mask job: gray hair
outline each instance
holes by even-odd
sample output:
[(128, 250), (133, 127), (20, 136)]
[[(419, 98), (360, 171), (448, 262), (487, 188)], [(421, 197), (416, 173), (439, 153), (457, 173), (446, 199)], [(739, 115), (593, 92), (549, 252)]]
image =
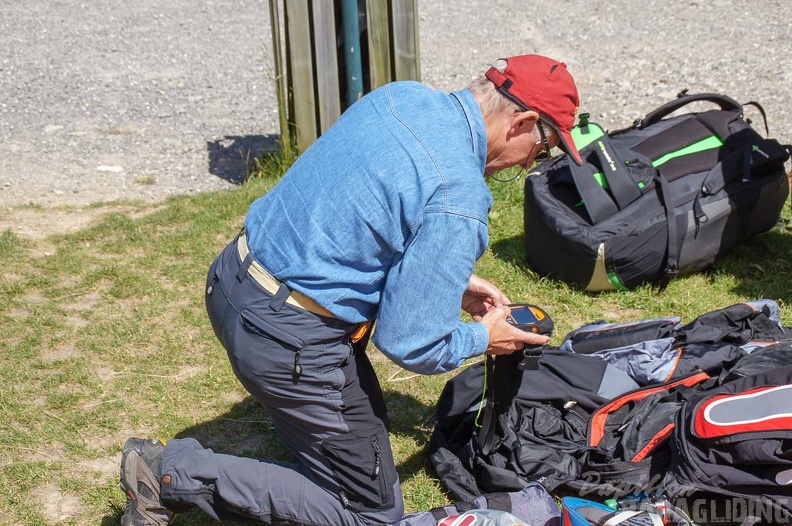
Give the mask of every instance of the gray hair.
[[(484, 115), (497, 115), (503, 112), (521, 111), (522, 108), (501, 94), (497, 89), (494, 83), (488, 79), (484, 74), (472, 81), (468, 88), (474, 96), (479, 104)], [(499, 59), (491, 66), (503, 73), (507, 65), (507, 61), (503, 59)]]

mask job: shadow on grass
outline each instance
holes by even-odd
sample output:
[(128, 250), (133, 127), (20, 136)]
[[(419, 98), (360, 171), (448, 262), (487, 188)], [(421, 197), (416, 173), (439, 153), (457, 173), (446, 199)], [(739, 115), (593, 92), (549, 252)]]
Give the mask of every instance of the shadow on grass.
[(494, 256), (498, 259), (516, 266), (523, 267), (527, 267), (525, 255), (525, 241), (523, 235), (519, 235), (508, 238), (504, 238), (491, 244), (490, 248)]
[[(266, 410), (252, 397), (248, 396), (242, 401), (234, 405), (230, 411), (216, 418), (182, 430), (174, 438), (193, 438), (199, 441), (201, 445), (216, 452), (238, 456), (281, 461), (291, 461), (290, 453), (278, 435)], [(413, 397), (396, 391), (388, 391), (384, 393), (391, 423), (390, 434), (409, 437), (418, 442), (428, 442), (430, 430), (420, 424), (430, 421), (436, 408), (427, 406)], [(411, 457), (396, 467), (402, 477), (413, 475), (423, 467), (423, 462)]]
[(735, 248), (731, 253), (716, 264), (711, 274), (716, 281), (719, 275), (732, 275), (736, 281), (732, 292), (751, 298), (770, 298), (787, 304), (792, 303), (792, 261), (789, 257), (792, 253), (792, 231), (788, 226), (771, 230)]
[(254, 160), (262, 155), (275, 154), (278, 150), (279, 135), (248, 135), (244, 136), (226, 136), (218, 140), (207, 142), (207, 148), (209, 172), (218, 177), (234, 184), (241, 184), (247, 180), (254, 166)]
[[(245, 457), (288, 462), (292, 461), (289, 451), (275, 430), (272, 422), (265, 409), (252, 397), (248, 396), (224, 414), (214, 419), (187, 428), (176, 434), (175, 438), (195, 438), (204, 447), (219, 453)], [(420, 471), (426, 466), (426, 451), (431, 430), (420, 424), (432, 421), (435, 409), (424, 404), (413, 397), (396, 391), (385, 391), (384, 394), (388, 408), (391, 425), (390, 432), (392, 436), (405, 436), (425, 445), (422, 449), (403, 460), (396, 466), (401, 479), (407, 479)], [(173, 523), (175, 526), (213, 524), (218, 524), (198, 510), (191, 510), (177, 516)], [(117, 524), (122, 510), (118, 510), (118, 514), (104, 517), (102, 525)]]

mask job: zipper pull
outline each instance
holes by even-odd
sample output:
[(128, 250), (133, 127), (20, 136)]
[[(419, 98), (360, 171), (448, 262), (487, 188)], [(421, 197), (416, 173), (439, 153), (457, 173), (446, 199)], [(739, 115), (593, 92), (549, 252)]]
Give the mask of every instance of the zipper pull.
[(343, 490), (340, 490), (339, 495), (343, 505), (346, 508), (348, 508), (350, 503), (349, 502), (348, 498)]
[(213, 274), (212, 280), (207, 288), (206, 293), (207, 295), (211, 295), (213, 291), (214, 286), (219, 280), (216, 274)]
[(375, 463), (373, 475), (373, 478), (376, 478), (379, 474), (381, 470), (381, 454), (376, 437), (373, 441), (373, 445), (375, 453)]
[(302, 373), (302, 367), (300, 363), (300, 357), (302, 350), (300, 349), (295, 353), (294, 366), (293, 370), (294, 374), (298, 375), (299, 377)]

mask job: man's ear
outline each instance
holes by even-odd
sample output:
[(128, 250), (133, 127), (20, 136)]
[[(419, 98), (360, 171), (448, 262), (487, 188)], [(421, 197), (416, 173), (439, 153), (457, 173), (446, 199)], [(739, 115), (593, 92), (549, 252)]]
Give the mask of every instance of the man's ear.
[(512, 123), (510, 131), (512, 135), (525, 132), (532, 132), (536, 124), (539, 120), (539, 116), (537, 112), (531, 111), (525, 111), (523, 112), (515, 113), (512, 119)]

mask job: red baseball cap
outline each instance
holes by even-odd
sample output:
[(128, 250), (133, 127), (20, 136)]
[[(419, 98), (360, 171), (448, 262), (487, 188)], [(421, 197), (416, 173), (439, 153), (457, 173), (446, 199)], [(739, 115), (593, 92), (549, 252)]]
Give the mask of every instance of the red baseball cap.
[(493, 82), (501, 93), (523, 108), (537, 112), (543, 123), (548, 125), (556, 132), (560, 139), (559, 147), (579, 165), (583, 165), (571, 134), (580, 105), (579, 96), (573, 78), (567, 69), (566, 64), (540, 55), (522, 55), (503, 59), (508, 62), (503, 74), (493, 67), (486, 72), (486, 77)]

